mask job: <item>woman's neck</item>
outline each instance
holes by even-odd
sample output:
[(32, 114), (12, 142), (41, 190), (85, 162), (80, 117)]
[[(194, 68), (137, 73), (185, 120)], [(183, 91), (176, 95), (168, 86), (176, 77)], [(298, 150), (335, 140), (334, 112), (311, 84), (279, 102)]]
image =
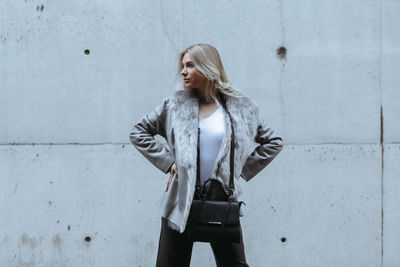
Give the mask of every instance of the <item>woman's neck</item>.
[(206, 90), (200, 89), (195, 88), (194, 91), (196, 95), (199, 100), (199, 103), (202, 104), (211, 104), (215, 102), (213, 98), (211, 96), (208, 100), (207, 97), (205, 95), (205, 91)]
[(211, 104), (215, 102), (213, 98), (212, 100), (212, 98), (208, 100), (204, 97), (200, 97), (199, 99), (199, 103), (202, 104)]

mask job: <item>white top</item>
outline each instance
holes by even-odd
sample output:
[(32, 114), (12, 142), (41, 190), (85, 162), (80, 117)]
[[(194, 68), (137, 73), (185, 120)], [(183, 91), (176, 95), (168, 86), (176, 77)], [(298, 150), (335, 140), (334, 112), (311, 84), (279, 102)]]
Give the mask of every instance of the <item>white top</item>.
[(217, 110), (209, 116), (205, 118), (199, 120), (200, 136), (200, 184), (203, 184), (206, 179), (210, 177), (217, 157), (219, 153), (224, 136), (225, 132), (224, 114), (222, 105), (219, 105)]

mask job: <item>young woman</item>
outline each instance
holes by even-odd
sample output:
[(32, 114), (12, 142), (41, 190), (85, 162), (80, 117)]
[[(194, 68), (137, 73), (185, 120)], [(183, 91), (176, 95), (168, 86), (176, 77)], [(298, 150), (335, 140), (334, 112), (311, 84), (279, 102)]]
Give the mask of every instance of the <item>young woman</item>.
[[(171, 96), (164, 99), (162, 103), (150, 113), (145, 115), (133, 128), (130, 134), (130, 140), (139, 152), (164, 173), (170, 174), (160, 212), (161, 216), (161, 228), (156, 266), (169, 267), (190, 266), (193, 243), (187, 237), (185, 229), (194, 194), (196, 181), (198, 128), (200, 128), (200, 180), (202, 184), (207, 177), (214, 177), (229, 186), (230, 168), (230, 161), (231, 124), (228, 115), (221, 105), (221, 101), (225, 101), (226, 107), (231, 115), (235, 138), (234, 177), (236, 181), (240, 176), (246, 181), (250, 180), (272, 161), (282, 149), (282, 138), (274, 134), (274, 131), (267, 127), (259, 117), (258, 105), (248, 97), (230, 85), (225, 73), (218, 51), (210, 44), (195, 44), (182, 51), (179, 58), (179, 73), (182, 77), (184, 90), (178, 90)], [(242, 235), (240, 243), (210, 243), (217, 266), (247, 266)], [(168, 144), (168, 148), (153, 138), (157, 134), (163, 136)], [(238, 200), (240, 192), (235, 184), (234, 199)], [(253, 150), (255, 141), (259, 145)]]

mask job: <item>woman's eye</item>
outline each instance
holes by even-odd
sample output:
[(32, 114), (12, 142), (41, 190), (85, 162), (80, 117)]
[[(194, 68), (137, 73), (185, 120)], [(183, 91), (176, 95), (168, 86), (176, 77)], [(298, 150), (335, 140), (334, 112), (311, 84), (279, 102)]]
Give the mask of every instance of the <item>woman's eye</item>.
[[(193, 68), (194, 66), (194, 64), (190, 63), (186, 65), (188, 66), (187, 67)], [(182, 70), (184, 67), (184, 65), (181, 65)]]

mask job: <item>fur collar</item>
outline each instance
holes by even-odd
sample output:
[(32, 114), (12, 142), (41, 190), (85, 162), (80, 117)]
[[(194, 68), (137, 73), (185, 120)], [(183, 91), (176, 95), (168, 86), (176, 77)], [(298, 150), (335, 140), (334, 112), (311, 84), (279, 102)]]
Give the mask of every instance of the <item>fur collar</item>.
[[(176, 162), (179, 175), (180, 169), (184, 169), (187, 173), (190, 186), (194, 187), (196, 182), (197, 138), (199, 123), (199, 102), (195, 89), (187, 89), (177, 91), (172, 99), (171, 116), (171, 121), (174, 139)], [(235, 134), (234, 180), (239, 179), (244, 163), (248, 156), (252, 152), (258, 121), (258, 105), (248, 97), (241, 93), (236, 97), (234, 97), (219, 93), (218, 97), (224, 97), (226, 106), (231, 115)], [(230, 169), (230, 162), (231, 126), (228, 114), (224, 110), (225, 126), (226, 132), (212, 172), (212, 176), (222, 180), (227, 185), (229, 185)], [(235, 186), (234, 197), (237, 199), (238, 194)], [(193, 198), (193, 194), (190, 194), (186, 197)]]

